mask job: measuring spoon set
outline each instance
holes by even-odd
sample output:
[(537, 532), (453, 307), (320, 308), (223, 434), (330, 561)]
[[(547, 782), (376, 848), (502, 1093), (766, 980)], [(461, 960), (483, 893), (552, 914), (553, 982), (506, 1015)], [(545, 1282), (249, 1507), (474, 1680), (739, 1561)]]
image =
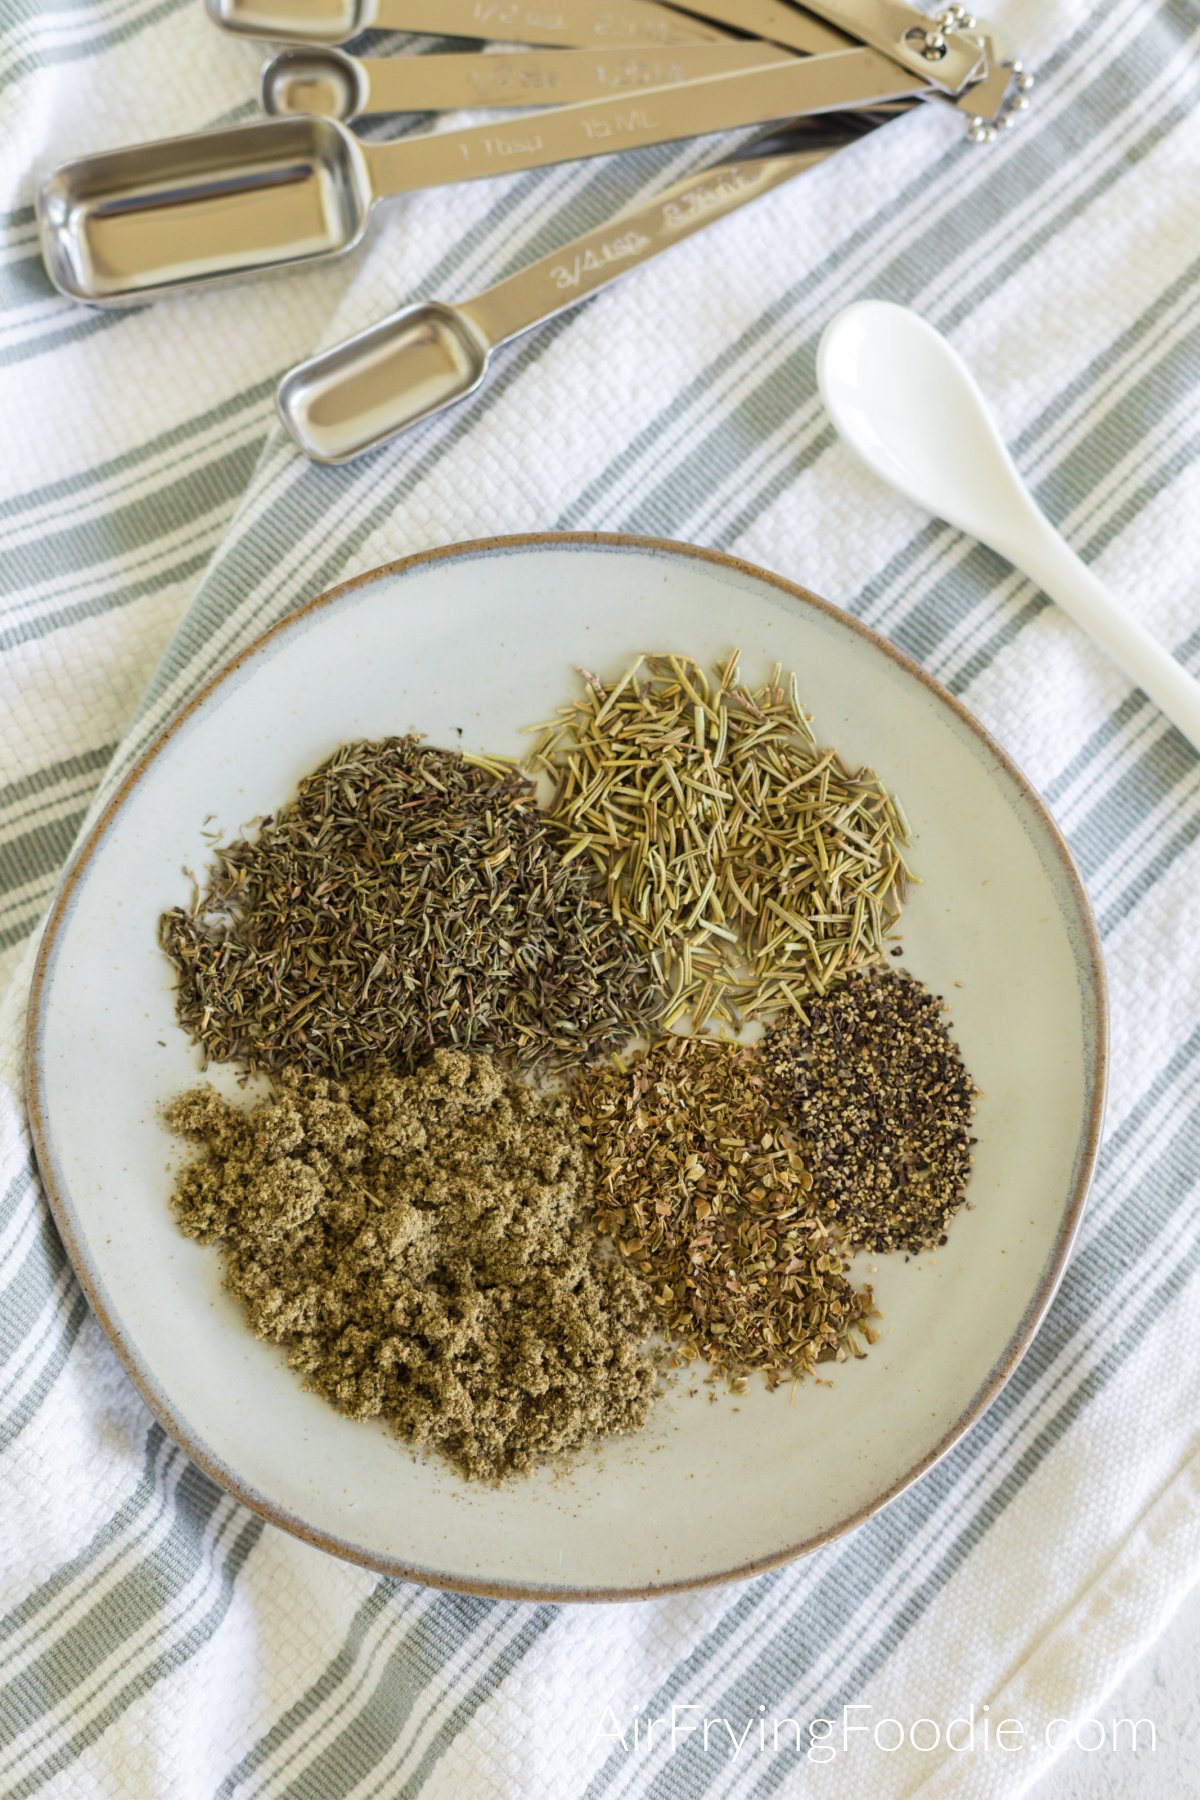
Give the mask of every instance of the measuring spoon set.
[[(786, 127), (674, 186), (470, 302), (411, 306), (292, 372), (279, 391), (280, 414), (299, 447), (315, 460), (344, 461), (477, 389), (493, 349), (927, 99), (943, 100), (968, 112), (972, 138), (991, 138), (1023, 108), (1029, 80), (988, 30), (955, 5), (933, 18), (893, 0), (698, 0), (684, 9), (643, 0), (280, 0), (205, 0), (213, 21), (233, 35), (286, 41), (261, 72), (260, 95), (266, 120), (87, 156), (57, 168), (40, 189), (38, 215), (44, 262), (58, 290), (90, 305), (125, 305), (197, 286), (322, 261), (350, 250), (363, 237), (376, 205), (403, 194), (704, 135), (787, 121)], [(387, 142), (364, 142), (349, 126), (372, 114), (466, 109), (523, 109), (519, 117)], [(492, 41), (505, 49), (357, 58), (339, 46), (369, 27)]]

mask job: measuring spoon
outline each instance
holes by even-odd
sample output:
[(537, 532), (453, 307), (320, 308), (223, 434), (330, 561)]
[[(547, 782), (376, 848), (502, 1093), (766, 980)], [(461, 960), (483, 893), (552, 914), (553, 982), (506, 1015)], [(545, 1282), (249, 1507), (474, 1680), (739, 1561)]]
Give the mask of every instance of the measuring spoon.
[(534, 0), (204, 0), (209, 17), (225, 31), (241, 36), (305, 44), (337, 45), (369, 29), (391, 29), (426, 34), (563, 47), (637, 43), (663, 45), (717, 40), (726, 35), (709, 24), (687, 18), (651, 0), (555, 0), (551, 6)]
[(788, 180), (883, 122), (879, 116), (850, 114), (809, 121), (760, 141), (740, 156), (690, 176), (464, 303), (418, 302), (296, 367), (282, 380), (276, 402), (285, 428), (306, 456), (321, 463), (343, 463), (384, 442), (420, 420), (468, 398), (484, 382), (493, 352), (538, 324), (575, 305), (649, 259)]
[(1162, 644), (1138, 623), (1077, 556), (1037, 506), (1004, 445), (981, 392), (965, 364), (936, 329), (913, 312), (892, 303), (871, 301), (855, 303), (837, 315), (822, 336), (817, 361), (819, 389), (836, 428), (877, 476), (927, 510), (991, 547), (1022, 571), (1099, 643), (1196, 747), (1200, 750), (1200, 686)]
[(364, 144), (336, 120), (304, 117), (278, 119), (91, 156), (62, 166), (45, 183), (37, 199), (43, 258), (54, 285), (70, 297), (101, 304), (127, 303), (219, 278), (230, 279), (339, 255), (361, 239), (376, 201), (405, 192), (530, 169), (798, 115), (868, 106), (926, 91), (926, 85), (871, 49), (857, 48), (825, 57), (804, 59), (543, 111), (504, 127), (488, 125), (383, 144)]
[(333, 48), (292, 48), (281, 51), (264, 65), (260, 77), (260, 102), (268, 116), (312, 115), (348, 122), (371, 114), (558, 105), (790, 60), (788, 51), (765, 43), (732, 42), (688, 45), (661, 52), (649, 49), (520, 51), (501, 54), (463, 53), (359, 59)]

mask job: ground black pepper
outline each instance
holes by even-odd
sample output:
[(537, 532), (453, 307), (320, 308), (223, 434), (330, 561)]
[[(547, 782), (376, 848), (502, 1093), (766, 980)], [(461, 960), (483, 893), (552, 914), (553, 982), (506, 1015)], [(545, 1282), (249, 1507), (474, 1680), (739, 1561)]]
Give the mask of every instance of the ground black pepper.
[(774, 1102), (800, 1136), (813, 1177), (813, 1198), (820, 1216), (835, 1222), (852, 1246), (881, 1252), (926, 1250), (946, 1242), (946, 1227), (964, 1200), (972, 1162), (970, 1129), (977, 1093), (948, 1029), (944, 1002), (901, 969), (856, 973), (807, 1006), (807, 1022), (795, 1017), (767, 1033), (761, 1050)]

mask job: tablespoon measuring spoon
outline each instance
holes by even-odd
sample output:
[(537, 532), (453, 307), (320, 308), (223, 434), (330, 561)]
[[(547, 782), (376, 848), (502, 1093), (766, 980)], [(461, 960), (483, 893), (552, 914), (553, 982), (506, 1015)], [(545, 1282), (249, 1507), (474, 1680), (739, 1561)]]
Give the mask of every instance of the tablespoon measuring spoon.
[(847, 307), (827, 326), (817, 353), (820, 392), (838, 431), (877, 475), (921, 506), (999, 552), (1069, 613), (1099, 643), (1199, 750), (1200, 746), (1200, 685), (1122, 606), (1071, 549), (1039, 509), (1000, 438), (981, 391), (959, 356), (934, 328), (910, 310), (887, 302), (865, 301)]
[(782, 184), (883, 122), (883, 115), (833, 115), (766, 136), (738, 156), (687, 177), (464, 303), (417, 302), (297, 366), (284, 377), (276, 396), (282, 424), (305, 455), (319, 463), (342, 463), (379, 445), (426, 417), (465, 400), (483, 384), (494, 351), (551, 317), (574, 306), (664, 250)]
[(629, 43), (668, 44), (717, 40), (727, 35), (709, 23), (683, 16), (653, 0), (555, 0), (551, 6), (539, 0), (204, 0), (211, 20), (233, 35), (295, 43), (337, 45), (369, 29), (403, 30), (417, 33), (562, 47)]
[(94, 155), (62, 166), (45, 182), (37, 200), (44, 263), (57, 288), (71, 297), (99, 304), (127, 303), (219, 278), (231, 279), (339, 255), (360, 240), (376, 202), (388, 196), (626, 150), (799, 115), (861, 107), (926, 91), (926, 84), (871, 49), (857, 48), (538, 112), (501, 127), (490, 125), (369, 145), (333, 119), (281, 118)]
[(448, 111), (464, 108), (505, 108), (563, 104), (790, 60), (788, 52), (776, 46), (750, 41), (676, 46), (667, 50), (633, 47), (604, 50), (576, 49), (500, 53), (456, 53), (359, 59), (337, 49), (295, 47), (282, 50), (263, 65), (259, 83), (260, 104), (268, 116), (312, 115), (347, 122), (375, 114)]

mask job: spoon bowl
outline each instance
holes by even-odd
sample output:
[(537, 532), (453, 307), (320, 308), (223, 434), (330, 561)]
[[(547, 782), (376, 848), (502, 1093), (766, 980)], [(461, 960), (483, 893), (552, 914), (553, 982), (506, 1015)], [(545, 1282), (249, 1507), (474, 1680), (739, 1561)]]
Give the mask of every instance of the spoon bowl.
[(1071, 549), (1038, 508), (999, 435), (981, 390), (953, 348), (930, 324), (900, 305), (868, 300), (847, 307), (826, 327), (817, 354), (818, 384), (834, 424), (862, 460), (887, 483), (924, 508), (998, 551), (1063, 607), (1120, 664), (1190, 741), (1200, 749), (1200, 688), (1163, 645), (1135, 621)]
[(293, 43), (330, 46), (344, 42), (369, 27), (373, 10), (368, 0), (205, 0), (206, 11), (214, 23), (230, 34), (257, 39), (273, 39)]
[(85, 158), (57, 169), (39, 193), (38, 210), (46, 268), (59, 291), (94, 304), (128, 303), (215, 276), (244, 276), (337, 253), (357, 242), (367, 224), (374, 196), (366, 161), (352, 133), (331, 120), (297, 116), (155, 142)]
[(421, 302), (403, 308), (381, 322), (293, 369), (280, 384), (276, 400), (283, 422), (300, 448), (314, 461), (340, 463), (373, 448), (422, 419), (472, 394), (484, 380), (489, 362), (489, 344), (473, 326), (465, 307), (453, 307), (437, 302)]
[(269, 117), (315, 116), (346, 123), (366, 112), (368, 104), (368, 86), (356, 61), (335, 48), (288, 48), (267, 61), (260, 74), (259, 95), (261, 108)]
[(823, 398), (837, 428), (858, 454), (883, 480), (924, 508), (997, 548), (996, 531), (1026, 520), (1034, 506), (987, 412), (986, 402), (971, 373), (936, 330), (914, 312), (888, 302), (867, 301), (847, 308), (826, 331), (818, 352), (818, 377)]

